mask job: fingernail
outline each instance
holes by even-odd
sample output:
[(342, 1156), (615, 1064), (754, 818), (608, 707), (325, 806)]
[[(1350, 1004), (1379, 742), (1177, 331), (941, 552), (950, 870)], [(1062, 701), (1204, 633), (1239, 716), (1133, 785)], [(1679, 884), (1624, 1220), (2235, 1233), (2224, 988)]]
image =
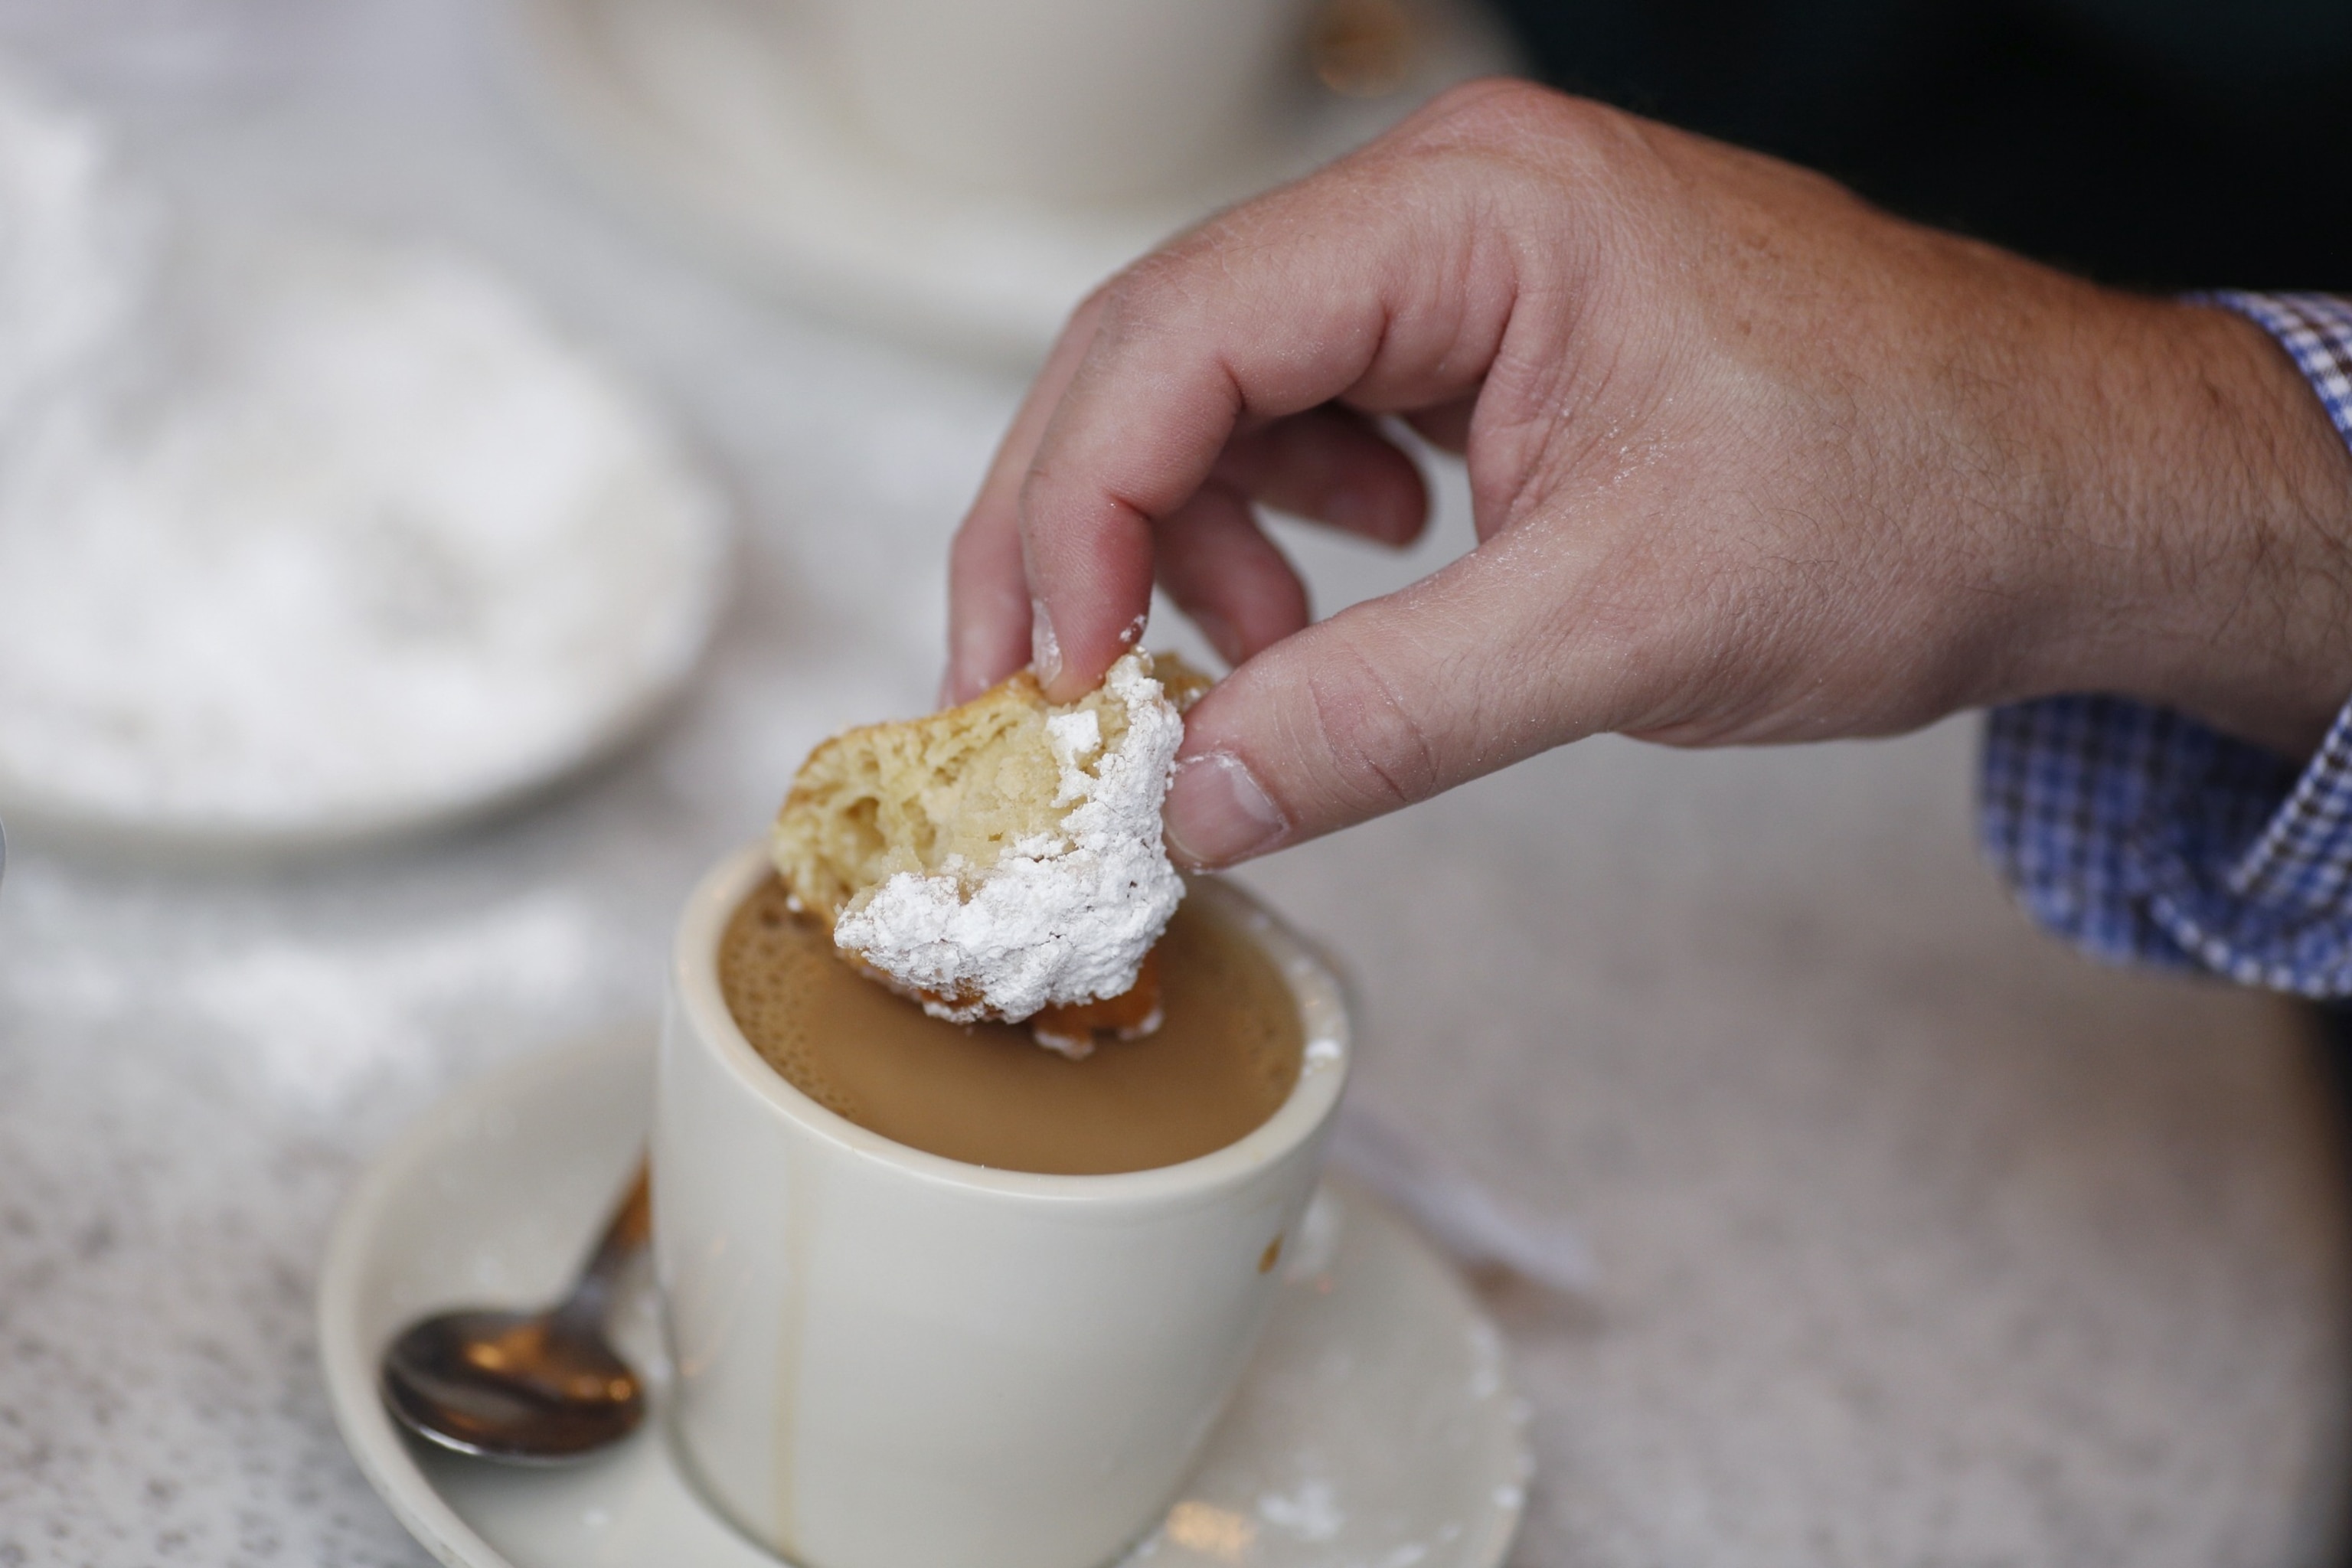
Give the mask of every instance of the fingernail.
[(1179, 762), (1164, 808), (1166, 840), (1175, 857), (1197, 867), (1223, 866), (1275, 847), (1286, 835), (1289, 826), (1282, 811), (1239, 757), (1227, 752), (1210, 752)]
[(1050, 686), (1057, 679), (1062, 668), (1062, 657), (1057, 637), (1043, 600), (1032, 599), (1032, 616), (1033, 671), (1041, 685)]

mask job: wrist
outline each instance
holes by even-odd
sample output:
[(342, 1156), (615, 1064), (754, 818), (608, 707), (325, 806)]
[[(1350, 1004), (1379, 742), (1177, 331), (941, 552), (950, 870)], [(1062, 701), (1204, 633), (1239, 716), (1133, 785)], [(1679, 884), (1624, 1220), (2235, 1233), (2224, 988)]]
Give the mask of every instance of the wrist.
[(2262, 327), (2221, 308), (2106, 295), (2099, 324), (2067, 344), (2078, 375), (2050, 432), (2058, 511), (2046, 524), (2066, 559), (2068, 591), (2056, 596), (2041, 654), (2023, 673), (2032, 696), (2069, 689), (2105, 690), (2177, 708), (2224, 731), (2295, 757), (2310, 752), (2352, 690), (2352, 455), (2300, 370)]

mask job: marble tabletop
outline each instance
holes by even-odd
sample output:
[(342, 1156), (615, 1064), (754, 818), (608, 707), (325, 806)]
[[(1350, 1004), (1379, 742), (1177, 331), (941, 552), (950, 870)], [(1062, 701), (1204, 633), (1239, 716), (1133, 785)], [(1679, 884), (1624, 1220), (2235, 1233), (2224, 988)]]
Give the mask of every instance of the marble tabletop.
[[(1252, 869), (1247, 879), (1356, 969), (1369, 1019), (1361, 1091), (1499, 1190), (1583, 1226), (1601, 1268), (1593, 1300), (1572, 1309), (1501, 1286), (1489, 1295), (1532, 1403), (1538, 1475), (1516, 1563), (1528, 1568), (1702, 1563), (2296, 1564), (2331, 1560), (2341, 1540), (2347, 1348), (2346, 1187), (2331, 1110), (2303, 1018), (2284, 1005), (2210, 985), (2093, 969), (2029, 931), (1973, 856), (1968, 816), (1972, 729), (1963, 721), (1895, 742), (1699, 756), (1596, 741)], [(1019, 386), (798, 315), (628, 215), (507, 91), (498, 36), (459, 0), (217, 0), (215, 5), (0, 0), (0, 44), (119, 112), (133, 152), (189, 199), (465, 243), (533, 287), (557, 318), (662, 395), (741, 503), (736, 593), (709, 668), (641, 746), (525, 808), (452, 837), (268, 870), (173, 871), (23, 844), (0, 890), (0, 1564), (423, 1563), (340, 1448), (315, 1371), (310, 1291), (333, 1207), (370, 1153), (452, 1086), (498, 1062), (652, 1014), (669, 919), (699, 869), (761, 826), (806, 746), (835, 725), (924, 706), (936, 675), (944, 540)], [(1467, 538), (1458, 480), (1447, 475), (1442, 526), (1405, 559), (1286, 532), (1328, 607), (1402, 582)], [(223, 15), (268, 24), (268, 49), (229, 50), (205, 31)], [(109, 38), (66, 17), (152, 23)]]

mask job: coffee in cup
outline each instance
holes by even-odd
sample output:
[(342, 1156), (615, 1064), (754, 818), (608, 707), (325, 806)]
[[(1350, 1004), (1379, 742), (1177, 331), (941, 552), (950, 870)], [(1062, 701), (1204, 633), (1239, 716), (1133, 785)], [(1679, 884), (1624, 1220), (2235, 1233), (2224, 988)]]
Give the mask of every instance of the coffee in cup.
[(1261, 948), (1204, 900), (1181, 905), (1156, 950), (1163, 1022), (1144, 1039), (1108, 1042), (1078, 1061), (1037, 1047), (1024, 1026), (986, 1023), (964, 1026), (938, 1019), (845, 963), (819, 923), (794, 910), (782, 882), (772, 879), (756, 889), (730, 920), (719, 955), (719, 984), (731, 1016), (758, 1054), (804, 1095), (853, 1122), (919, 1150), (994, 1169), (1067, 1174), (1103, 1174), (1176, 1164), (1232, 1144), (1267, 1121), (1289, 1095), (1298, 1074), (1305, 1037), (1289, 984)]

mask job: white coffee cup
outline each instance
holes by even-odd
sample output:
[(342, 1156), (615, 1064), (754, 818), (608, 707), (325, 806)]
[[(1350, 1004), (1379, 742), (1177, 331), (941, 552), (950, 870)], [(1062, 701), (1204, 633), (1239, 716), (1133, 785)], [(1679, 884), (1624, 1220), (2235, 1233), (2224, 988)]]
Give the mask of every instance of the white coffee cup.
[(1181, 187), (1261, 143), (1286, 106), (1286, 89), (1304, 79), (1305, 35), (1313, 0), (793, 0), (813, 12), (820, 47), (849, 117), (872, 141), (943, 184), (1063, 201), (1113, 198)]
[(1246, 1362), (1276, 1277), (1273, 1265), (1307, 1202), (1349, 1059), (1349, 1032), (1339, 983), (1311, 949), (1230, 883), (1199, 882), (1192, 889), (1256, 939), (1290, 983), (1308, 1042), (1297, 1086), (1268, 1121), (1228, 1148), (1170, 1167), (1110, 1175), (1044, 1175), (979, 1167), (897, 1144), (821, 1107), (768, 1067), (737, 1028), (719, 991), (716, 957), (728, 920), (770, 871), (763, 846), (750, 846), (723, 860), (690, 896), (677, 929), (661, 1049), (653, 1144), (655, 1256), (676, 1372), (674, 1431), (688, 1469), (711, 1501), (751, 1538), (807, 1568), (1090, 1568), (1113, 1559), (1167, 1509)]

